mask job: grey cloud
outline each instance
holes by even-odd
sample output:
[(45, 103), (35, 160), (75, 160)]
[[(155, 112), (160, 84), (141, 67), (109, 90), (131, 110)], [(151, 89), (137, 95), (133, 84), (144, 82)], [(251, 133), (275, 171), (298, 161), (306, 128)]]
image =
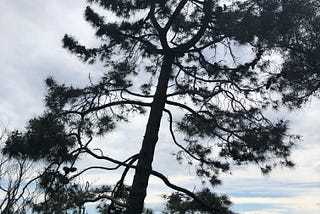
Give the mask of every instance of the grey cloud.
[(30, 1), (16, 0), (18, 1), (5, 0), (0, 2), (0, 7), (2, 11), (0, 22), (0, 26), (2, 30), (0, 37), (0, 66), (1, 64), (0, 94), (1, 100), (0, 113), (3, 117), (7, 117), (13, 127), (23, 127), (26, 120), (35, 115), (40, 113), (43, 109), (43, 97), (45, 93), (44, 80), (47, 76), (55, 76), (59, 81), (71, 84), (86, 84), (89, 72), (99, 69), (98, 67), (85, 65), (73, 56), (62, 49), (61, 39), (66, 32), (75, 32), (87, 43), (91, 43), (94, 39), (88, 25), (83, 19), (83, 11), (85, 4), (75, 0), (67, 1), (56, 1), (52, 0), (44, 1), (40, 0)]
[(316, 172), (316, 173), (320, 173), (320, 162), (319, 162), (317, 163), (316, 163), (314, 168)]

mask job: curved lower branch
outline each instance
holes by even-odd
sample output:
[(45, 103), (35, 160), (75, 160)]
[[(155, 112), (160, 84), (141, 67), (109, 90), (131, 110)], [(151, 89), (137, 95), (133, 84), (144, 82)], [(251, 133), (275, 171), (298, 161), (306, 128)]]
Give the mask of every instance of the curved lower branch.
[(134, 165), (127, 164), (126, 162), (133, 158), (135, 155), (124, 161), (120, 161), (106, 156), (100, 156), (96, 154), (89, 149), (87, 148), (83, 148), (85, 152), (86, 152), (92, 156), (97, 159), (110, 161), (111, 162), (120, 165), (118, 166), (123, 166), (131, 168), (136, 168), (136, 166)]
[(84, 200), (85, 203), (92, 202), (96, 202), (100, 200), (105, 199), (110, 200), (111, 202), (123, 207), (126, 207), (126, 204), (117, 200), (117, 199), (111, 196), (107, 195), (100, 195), (98, 196), (93, 198), (87, 199)]
[(86, 110), (82, 111), (71, 110), (69, 111), (65, 111), (59, 114), (58, 116), (60, 116), (68, 114), (77, 114), (83, 116), (88, 114), (92, 112), (96, 112), (100, 110), (114, 106), (123, 105), (136, 105), (148, 107), (151, 107), (151, 103), (142, 102), (142, 101), (127, 100), (124, 100), (120, 101), (116, 101), (108, 103), (104, 105), (99, 106), (90, 108)]
[(86, 172), (87, 171), (94, 169), (110, 170), (115, 170), (119, 168), (121, 166), (119, 165), (118, 165), (114, 167), (107, 167), (97, 166), (93, 166), (86, 168), (82, 170), (76, 174), (69, 178), (71, 180), (80, 175)]
[(191, 48), (196, 45), (197, 42), (202, 38), (206, 31), (213, 11), (212, 9), (213, 1), (209, 0), (203, 2), (203, 8), (204, 16), (201, 22), (201, 26), (197, 33), (187, 42), (174, 49), (175, 51), (180, 52), (185, 52), (189, 50)]
[(176, 102), (167, 100), (166, 103), (167, 104), (174, 106), (176, 106), (186, 110), (191, 113), (196, 115), (198, 114), (195, 110), (188, 106), (181, 103)]
[(173, 121), (172, 117), (172, 113), (169, 110), (165, 109), (163, 110), (168, 114), (169, 118), (169, 129), (173, 140), (175, 144), (190, 156), (196, 160), (201, 161), (201, 159), (195, 156), (184, 147), (180, 144), (177, 141), (175, 137), (172, 125)]
[[(122, 189), (123, 191), (124, 184), (124, 180), (130, 168), (128, 165), (123, 172), (121, 177), (120, 179), (115, 186), (113, 191), (112, 192), (113, 197), (116, 198), (120, 196)], [(137, 154), (133, 156), (128, 164), (131, 165), (139, 158), (139, 154)], [(112, 209), (113, 207), (113, 202), (112, 202), (109, 207), (108, 209), (109, 213)]]
[(161, 179), (166, 185), (172, 189), (176, 190), (177, 191), (182, 192), (189, 196), (199, 203), (203, 206), (210, 210), (212, 214), (216, 214), (220, 212), (220, 210), (214, 208), (207, 204), (202, 200), (198, 197), (192, 192), (186, 189), (173, 184), (162, 174), (156, 171), (152, 170), (150, 174), (155, 176)]

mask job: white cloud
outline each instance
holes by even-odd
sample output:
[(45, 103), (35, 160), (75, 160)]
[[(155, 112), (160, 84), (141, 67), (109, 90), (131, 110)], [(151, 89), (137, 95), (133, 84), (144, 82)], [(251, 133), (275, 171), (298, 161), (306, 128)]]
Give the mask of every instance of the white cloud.
[(284, 214), (283, 209), (268, 209), (265, 211), (248, 211), (242, 212), (239, 214)]
[[(238, 198), (232, 198), (232, 201), (237, 204), (264, 204), (275, 206), (284, 211), (284, 213), (298, 214), (305, 213), (312, 214), (316, 214), (320, 212), (320, 208), (317, 204), (319, 194), (315, 193), (311, 194), (305, 195), (304, 196), (290, 197), (286, 197), (284, 198), (280, 197), (274, 198), (262, 197), (248, 198), (244, 197)], [(258, 211), (251, 211), (252, 213), (256, 212), (260, 214), (260, 211), (256, 210)], [(270, 212), (266, 211), (264, 212), (270, 214), (268, 213)]]
[(65, 32), (76, 33), (87, 44), (93, 43), (95, 39), (92, 35), (91, 27), (83, 19), (83, 11), (85, 4), (75, 0), (67, 1), (56, 1), (52, 0), (44, 1), (39, 0), (31, 1), (19, 0), (15, 1), (7, 0), (0, 1), (0, 6), (2, 13), (0, 24), (2, 31), (0, 35), (0, 63), (1, 67), (0, 92), (1, 100), (0, 113), (14, 127), (22, 128), (27, 120), (31, 117), (41, 112), (43, 108), (44, 84), (44, 80), (47, 76), (52, 75), (56, 77), (59, 81), (76, 84), (87, 81), (88, 74), (98, 67), (85, 65), (61, 47), (62, 45), (61, 40)]

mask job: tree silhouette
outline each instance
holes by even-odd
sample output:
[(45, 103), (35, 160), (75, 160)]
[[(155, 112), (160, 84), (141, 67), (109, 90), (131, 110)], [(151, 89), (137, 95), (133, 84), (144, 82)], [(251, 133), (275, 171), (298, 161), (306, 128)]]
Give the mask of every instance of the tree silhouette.
[[(0, 212), (4, 214), (12, 214), (19, 213), (23, 214), (27, 212), (29, 204), (37, 195), (30, 186), (32, 186), (37, 178), (33, 173), (33, 162), (26, 159), (14, 158), (10, 158), (0, 152), (0, 192), (1, 196), (0, 201)], [(0, 137), (0, 148), (4, 147), (4, 142), (7, 138), (8, 130), (0, 123), (1, 128)]]
[[(209, 204), (194, 193), (171, 183), (163, 174), (151, 169), (161, 121), (164, 113), (169, 119), (170, 125), (168, 131), (172, 137), (172, 142), (181, 150), (177, 154), (178, 159), (188, 157), (188, 163), (194, 165), (198, 176), (208, 180), (214, 185), (219, 183), (218, 173), (230, 171), (231, 165), (254, 163), (260, 167), (263, 173), (268, 173), (278, 165), (292, 167), (293, 163), (289, 159), (291, 149), (298, 137), (289, 134), (287, 120), (270, 121), (263, 112), (270, 107), (276, 109), (283, 105), (293, 108), (301, 107), (311, 95), (317, 95), (320, 84), (319, 58), (320, 48), (320, 31), (319, 2), (312, 0), (262, 0), (228, 1), (228, 5), (216, 0), (150, 0), (119, 1), (107, 0), (87, 0), (91, 4), (98, 5), (116, 17), (115, 19), (96, 13), (92, 6), (88, 6), (85, 11), (85, 19), (94, 27), (100, 46), (90, 48), (82, 45), (73, 37), (65, 34), (62, 46), (85, 62), (94, 63), (99, 60), (104, 64), (106, 71), (100, 81), (81, 88), (59, 84), (51, 77), (46, 80), (48, 91), (46, 98), (47, 110), (43, 116), (31, 120), (26, 132), (13, 132), (4, 151), (11, 156), (26, 155), (35, 160), (43, 159), (52, 164), (52, 170), (58, 171), (68, 164), (69, 169), (73, 168), (80, 156), (86, 154), (94, 158), (116, 164), (113, 168), (95, 166), (72, 173), (63, 173), (67, 182), (86, 171), (92, 169), (114, 170), (123, 167), (124, 171), (121, 178), (110, 195), (113, 199), (111, 203), (125, 206), (126, 213), (141, 214), (150, 175), (160, 178), (167, 186), (192, 198), (212, 213), (230, 213), (228, 203), (224, 204), (218, 200)], [(149, 115), (140, 151), (123, 161), (115, 159), (93, 150), (89, 146), (95, 136), (107, 134), (115, 129), (118, 121), (129, 121), (131, 116), (145, 113)], [(130, 169), (135, 171), (128, 201), (124, 204), (118, 201), (124, 186), (123, 182)], [(176, 136), (176, 130), (185, 135), (184, 141), (179, 142)], [(274, 55), (282, 59), (274, 63)], [(221, 205), (226, 209), (222, 212)]]
[[(168, 196), (166, 194), (164, 197), (166, 200), (166, 206), (163, 212), (164, 213), (166, 214), (173, 213), (185, 214), (190, 213), (199, 213), (199, 212), (204, 214), (209, 213), (211, 213), (211, 209), (206, 207), (202, 206), (190, 197), (182, 193), (178, 192), (175, 192)], [(206, 188), (200, 191), (195, 193), (197, 196), (199, 198), (208, 204), (215, 204), (220, 205), (219, 210), (220, 208), (219, 213), (231, 213), (233, 212), (227, 210), (226, 207), (227, 208), (232, 204), (229, 200), (226, 195), (221, 196), (217, 196), (216, 194), (211, 192), (210, 189)]]

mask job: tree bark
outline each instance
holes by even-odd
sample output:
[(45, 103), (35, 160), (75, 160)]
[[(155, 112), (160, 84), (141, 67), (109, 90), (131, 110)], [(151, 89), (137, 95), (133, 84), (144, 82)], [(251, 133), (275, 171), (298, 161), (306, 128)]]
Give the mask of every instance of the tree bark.
[(143, 209), (148, 183), (150, 173), (152, 169), (152, 165), (156, 143), (157, 143), (160, 124), (166, 100), (166, 96), (168, 85), (169, 79), (171, 74), (174, 57), (173, 54), (168, 54), (164, 56), (162, 64), (157, 87), (151, 107), (151, 108), (141, 149), (139, 154), (140, 154), (137, 165), (128, 201), (127, 207), (126, 214), (141, 214)]

